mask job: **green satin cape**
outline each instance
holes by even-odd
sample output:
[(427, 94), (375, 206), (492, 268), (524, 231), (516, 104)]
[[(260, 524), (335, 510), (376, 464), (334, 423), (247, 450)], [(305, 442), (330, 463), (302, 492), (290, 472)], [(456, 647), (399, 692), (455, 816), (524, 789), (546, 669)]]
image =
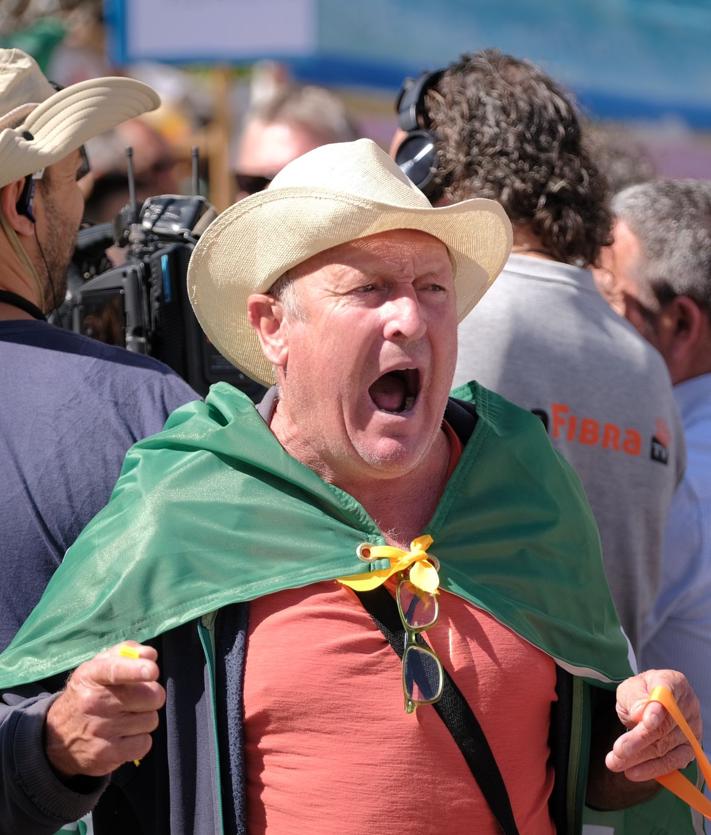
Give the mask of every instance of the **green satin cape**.
[[(193, 402), (172, 413), (163, 432), (139, 442), (129, 451), (108, 506), (93, 519), (69, 551), (39, 603), (0, 659), (0, 687), (7, 688), (71, 669), (105, 647), (125, 639), (146, 640), (219, 607), (286, 589), (371, 570), (355, 553), (360, 542), (384, 543), (381, 532), (362, 506), (348, 494), (327, 483), (284, 451), (246, 396), (222, 382), (213, 387), (205, 402)], [(602, 683), (621, 680), (630, 674), (626, 646), (603, 574), (597, 530), (577, 477), (552, 449), (539, 419), (473, 383), (457, 391), (458, 397), (475, 401), (479, 420), (426, 531), (435, 539), (430, 551), (440, 559), (442, 588), (484, 609), (572, 671)], [(388, 567), (387, 561), (377, 561), (372, 569)]]

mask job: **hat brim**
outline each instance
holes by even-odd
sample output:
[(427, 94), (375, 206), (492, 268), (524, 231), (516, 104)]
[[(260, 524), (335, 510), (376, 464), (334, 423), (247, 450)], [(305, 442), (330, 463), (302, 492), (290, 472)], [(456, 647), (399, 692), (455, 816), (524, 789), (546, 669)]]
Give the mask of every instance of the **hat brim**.
[(443, 242), (452, 256), (459, 322), (475, 306), (505, 264), (513, 242), (509, 219), (500, 204), (486, 199), (471, 199), (445, 207), (414, 207), (382, 203), (320, 189), (293, 187), (258, 194), (232, 205), (213, 222), (200, 239), (192, 255), (187, 278), (189, 296), (197, 318), (210, 341), (236, 367), (265, 386), (275, 383), (274, 369), (262, 353), (259, 341), (247, 318), (247, 300), (250, 294), (267, 291), (285, 272), (318, 253), (345, 242), (392, 230), (409, 229), (426, 232)]
[(138, 80), (120, 77), (107, 77), (87, 80), (61, 90), (36, 106), (20, 126), (0, 130), (0, 187), (59, 162), (90, 139), (114, 127), (124, 121), (160, 106), (160, 96), (151, 88)]

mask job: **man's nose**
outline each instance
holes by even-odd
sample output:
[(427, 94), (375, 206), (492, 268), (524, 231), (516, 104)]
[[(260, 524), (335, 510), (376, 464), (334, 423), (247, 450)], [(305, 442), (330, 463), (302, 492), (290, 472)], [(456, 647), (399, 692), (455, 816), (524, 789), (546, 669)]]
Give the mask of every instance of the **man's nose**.
[(420, 338), (425, 334), (426, 328), (425, 320), (422, 314), (422, 309), (416, 294), (414, 290), (400, 293), (397, 297), (390, 299), (387, 304), (384, 334), (387, 339), (407, 341)]

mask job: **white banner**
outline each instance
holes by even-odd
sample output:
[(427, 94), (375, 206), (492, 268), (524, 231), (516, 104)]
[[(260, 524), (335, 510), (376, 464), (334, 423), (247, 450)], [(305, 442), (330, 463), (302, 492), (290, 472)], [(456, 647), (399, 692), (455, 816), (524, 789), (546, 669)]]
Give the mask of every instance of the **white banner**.
[(175, 61), (224, 61), (273, 55), (298, 57), (309, 53), (316, 48), (316, 0), (124, 0), (118, 6), (125, 53), (134, 61), (145, 59)]

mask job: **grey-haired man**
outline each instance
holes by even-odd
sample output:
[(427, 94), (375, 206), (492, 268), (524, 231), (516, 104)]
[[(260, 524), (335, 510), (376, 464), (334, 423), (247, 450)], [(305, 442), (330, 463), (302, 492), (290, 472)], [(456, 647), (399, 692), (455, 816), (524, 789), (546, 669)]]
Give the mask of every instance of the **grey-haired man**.
[(641, 661), (655, 667), (671, 661), (689, 677), (701, 699), (707, 730), (711, 725), (711, 673), (708, 662), (711, 646), (711, 182), (663, 179), (629, 187), (615, 196), (611, 205), (616, 218), (613, 244), (603, 250), (601, 268), (596, 275), (601, 290), (618, 312), (626, 317), (661, 354), (669, 369), (685, 432), (687, 448), (687, 470), (671, 504), (665, 537), (662, 584), (658, 598), (644, 625)]

